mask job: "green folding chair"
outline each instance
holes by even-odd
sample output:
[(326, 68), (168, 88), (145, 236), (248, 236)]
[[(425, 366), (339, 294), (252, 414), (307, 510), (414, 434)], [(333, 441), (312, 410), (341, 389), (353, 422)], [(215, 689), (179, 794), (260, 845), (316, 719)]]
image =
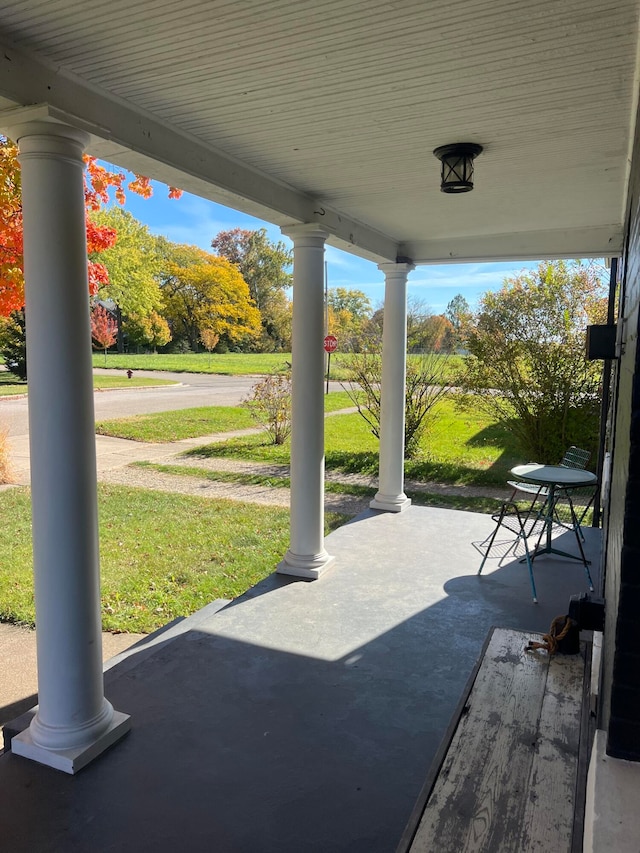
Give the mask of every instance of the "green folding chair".
[[(530, 513), (526, 511), (522, 512), (514, 501), (505, 501), (499, 511), (491, 515), (496, 524), (492, 534), (482, 542), (473, 544), (484, 555), (477, 574), (480, 575), (492, 549), (507, 548), (498, 556), (501, 563), (510, 553), (515, 552), (517, 545), (521, 540), (524, 546), (526, 563), (528, 568), (534, 603), (538, 603), (531, 556), (526, 538), (532, 535), (538, 515), (536, 511), (534, 521), (530, 523)], [(507, 531), (512, 535), (506, 540), (496, 538), (500, 529)]]

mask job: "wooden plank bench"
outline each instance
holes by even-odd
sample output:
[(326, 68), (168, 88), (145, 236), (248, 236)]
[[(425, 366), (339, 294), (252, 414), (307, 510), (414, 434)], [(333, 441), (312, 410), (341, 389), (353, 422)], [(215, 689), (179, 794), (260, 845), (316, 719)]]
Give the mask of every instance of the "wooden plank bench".
[(584, 701), (590, 659), (587, 644), (581, 643), (581, 655), (549, 657), (545, 651), (524, 651), (529, 640), (541, 640), (540, 634), (494, 628), (489, 635), (480, 659), (434, 763), (399, 846), (398, 853), (530, 853), (573, 853), (582, 849), (583, 780), (579, 774), (580, 754), (588, 742), (588, 703)]

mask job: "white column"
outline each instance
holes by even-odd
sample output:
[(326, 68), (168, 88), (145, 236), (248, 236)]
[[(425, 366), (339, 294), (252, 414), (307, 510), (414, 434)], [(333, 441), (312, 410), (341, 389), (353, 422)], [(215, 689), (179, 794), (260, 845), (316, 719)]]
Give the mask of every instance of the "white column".
[(333, 561), (324, 548), (324, 348), (324, 245), (327, 233), (313, 223), (282, 229), (294, 241), (293, 295), (292, 396), (290, 531), (290, 548), (276, 570), (281, 573), (307, 578), (317, 578)]
[(378, 266), (385, 274), (385, 297), (383, 327), (383, 338), (379, 467), (379, 490), (370, 505), (373, 509), (398, 512), (408, 507), (411, 502), (404, 493), (404, 448), (407, 324), (407, 275), (415, 267), (408, 263), (384, 263)]
[(12, 740), (12, 751), (71, 774), (77, 771), (129, 730), (129, 717), (114, 710), (104, 696), (102, 664), (95, 439), (82, 155), (89, 137), (84, 132), (56, 123), (32, 122), (13, 129), (10, 136), (18, 142), (22, 176), (29, 418), (39, 706), (30, 727)]

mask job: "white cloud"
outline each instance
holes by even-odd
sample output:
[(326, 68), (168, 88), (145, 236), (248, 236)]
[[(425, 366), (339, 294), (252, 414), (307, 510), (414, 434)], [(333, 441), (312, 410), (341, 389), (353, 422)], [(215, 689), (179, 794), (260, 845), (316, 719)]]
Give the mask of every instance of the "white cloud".
[(424, 267), (418, 267), (410, 276), (410, 285), (415, 287), (438, 288), (448, 288), (460, 291), (467, 289), (479, 290), (484, 291), (500, 287), (506, 277), (519, 274), (526, 266), (522, 263), (500, 265), (496, 264), (488, 265), (479, 264)]

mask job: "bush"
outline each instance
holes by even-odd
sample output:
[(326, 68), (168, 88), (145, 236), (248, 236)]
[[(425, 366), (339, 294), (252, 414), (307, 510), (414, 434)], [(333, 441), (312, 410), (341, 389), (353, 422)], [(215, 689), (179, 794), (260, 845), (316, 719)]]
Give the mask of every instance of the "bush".
[(184, 338), (179, 338), (174, 340), (164, 347), (162, 349), (163, 352), (169, 354), (188, 354), (193, 351), (188, 340)]
[[(405, 458), (413, 458), (418, 452), (421, 440), (437, 417), (436, 404), (449, 390), (445, 378), (448, 372), (447, 357), (431, 353), (408, 361), (406, 371), (405, 418)], [(349, 364), (350, 375), (347, 384), (343, 386), (376, 438), (380, 438), (381, 392), (382, 362), (379, 346), (352, 355)]]
[(264, 427), (271, 439), (271, 444), (282, 445), (290, 435), (291, 429), (291, 376), (288, 370), (284, 372), (270, 374), (253, 386), (251, 396), (242, 403), (248, 409), (254, 419)]
[(557, 261), (540, 263), (537, 270), (506, 279), (502, 290), (482, 296), (478, 314), (468, 333), (469, 356), (458, 380), (459, 387), (471, 394), (464, 399), (467, 405), (484, 411), (509, 428), (517, 439), (524, 457), (543, 463), (557, 463), (568, 446), (573, 444), (594, 452), (597, 443), (602, 365), (586, 361), (584, 350), (585, 327), (589, 322), (599, 322), (606, 307), (605, 290), (594, 267)]

